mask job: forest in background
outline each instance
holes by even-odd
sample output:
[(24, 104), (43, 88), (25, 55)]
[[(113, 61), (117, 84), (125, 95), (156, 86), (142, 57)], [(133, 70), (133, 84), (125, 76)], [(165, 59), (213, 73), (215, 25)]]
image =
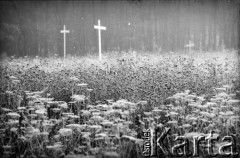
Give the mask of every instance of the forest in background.
[(239, 5), (239, 0), (143, 0), (139, 1), (127, 0), (115, 0), (69, 1), (64, 1), (0, 1), (0, 53), (3, 54), (21, 56), (50, 56), (54, 54), (63, 55), (63, 34), (60, 33), (64, 24), (70, 32), (67, 36), (67, 54), (76, 55), (85, 55), (98, 51), (98, 37), (97, 30), (94, 29), (94, 25), (97, 25), (97, 20), (101, 19), (101, 25), (106, 26), (107, 30), (102, 32), (102, 48), (104, 52), (114, 51), (118, 52), (131, 50), (155, 52), (185, 50), (184, 46), (191, 40), (195, 45), (194, 49), (206, 51), (226, 49), (236, 49), (240, 47), (239, 36), (239, 20), (240, 16)]

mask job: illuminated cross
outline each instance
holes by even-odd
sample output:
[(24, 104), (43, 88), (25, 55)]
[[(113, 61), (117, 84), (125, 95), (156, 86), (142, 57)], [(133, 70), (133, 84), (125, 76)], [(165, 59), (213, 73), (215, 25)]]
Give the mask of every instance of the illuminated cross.
[(99, 60), (103, 59), (102, 58), (101, 49), (101, 30), (106, 30), (106, 27), (100, 25), (100, 20), (98, 20), (98, 25), (94, 25), (94, 29), (98, 29), (98, 34), (99, 48)]
[(67, 31), (65, 26), (64, 24), (64, 29), (59, 32), (62, 33), (63, 33), (64, 37), (64, 60), (66, 56), (66, 33), (67, 33), (71, 32), (68, 30)]
[(194, 43), (191, 42), (193, 41), (189, 41), (189, 44), (188, 44), (184, 46), (189, 48), (189, 52), (191, 52), (192, 47), (194, 47)]

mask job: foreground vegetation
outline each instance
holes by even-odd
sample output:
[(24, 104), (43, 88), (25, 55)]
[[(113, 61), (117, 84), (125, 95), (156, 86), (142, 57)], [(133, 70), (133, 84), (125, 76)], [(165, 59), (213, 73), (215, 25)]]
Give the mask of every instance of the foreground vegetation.
[[(146, 128), (157, 128), (161, 130), (165, 127), (171, 127), (172, 132), (166, 143), (170, 146), (177, 135), (183, 135), (189, 138), (194, 135), (206, 135), (211, 130), (221, 137), (231, 134), (236, 137), (237, 146), (239, 150), (239, 135), (240, 131), (239, 126), (239, 80), (238, 61), (230, 54), (225, 53), (219, 57), (213, 56), (208, 54), (208, 58), (175, 55), (159, 56), (143, 55), (139, 56), (134, 53), (105, 59), (101, 62), (91, 58), (78, 59), (69, 57), (65, 60), (55, 57), (44, 59), (38, 57), (34, 58), (8, 58), (1, 61), (1, 153), (5, 156), (20, 157), (83, 157), (83, 154), (87, 157), (142, 157), (142, 139), (141, 132)], [(208, 157), (202, 149), (200, 157)], [(214, 147), (219, 147), (222, 142), (217, 142)]]

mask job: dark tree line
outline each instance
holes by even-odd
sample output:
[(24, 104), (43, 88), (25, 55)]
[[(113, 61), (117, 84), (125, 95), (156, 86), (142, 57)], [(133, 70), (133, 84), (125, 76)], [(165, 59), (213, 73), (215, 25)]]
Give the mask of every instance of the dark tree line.
[(107, 27), (107, 30), (102, 33), (102, 47), (103, 51), (128, 51), (129, 49), (155, 52), (183, 50), (189, 40), (193, 41), (195, 45), (194, 49), (206, 51), (213, 50), (218, 50), (223, 48), (230, 49), (236, 49), (240, 47), (239, 36), (239, 20), (240, 16), (239, 5), (239, 0), (143, 0), (139, 1), (127, 0), (103, 0), (85, 1), (80, 1), (0, 1), (1, 10), (0, 25), (0, 52), (18, 56), (31, 55), (47, 56), (55, 54), (63, 55), (63, 36), (60, 32), (65, 24), (70, 31), (67, 35), (67, 53), (74, 55), (84, 55), (98, 51), (98, 44), (97, 31), (92, 27), (97, 24), (97, 20), (100, 19), (102, 25)]

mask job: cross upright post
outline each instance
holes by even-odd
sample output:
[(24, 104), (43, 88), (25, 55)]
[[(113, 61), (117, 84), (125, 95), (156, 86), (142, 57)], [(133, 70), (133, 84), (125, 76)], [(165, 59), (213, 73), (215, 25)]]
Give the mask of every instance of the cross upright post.
[(99, 44), (98, 42), (99, 46), (99, 59), (101, 62), (102, 58), (101, 47), (101, 30), (106, 30), (106, 27), (100, 25), (100, 20), (98, 20), (98, 25), (94, 25), (94, 29), (98, 29), (98, 40)]
[(67, 30), (66, 31), (66, 26), (64, 24), (64, 29), (59, 32), (62, 33), (63, 33), (64, 37), (64, 60), (66, 56), (66, 33), (69, 33), (71, 31)]

